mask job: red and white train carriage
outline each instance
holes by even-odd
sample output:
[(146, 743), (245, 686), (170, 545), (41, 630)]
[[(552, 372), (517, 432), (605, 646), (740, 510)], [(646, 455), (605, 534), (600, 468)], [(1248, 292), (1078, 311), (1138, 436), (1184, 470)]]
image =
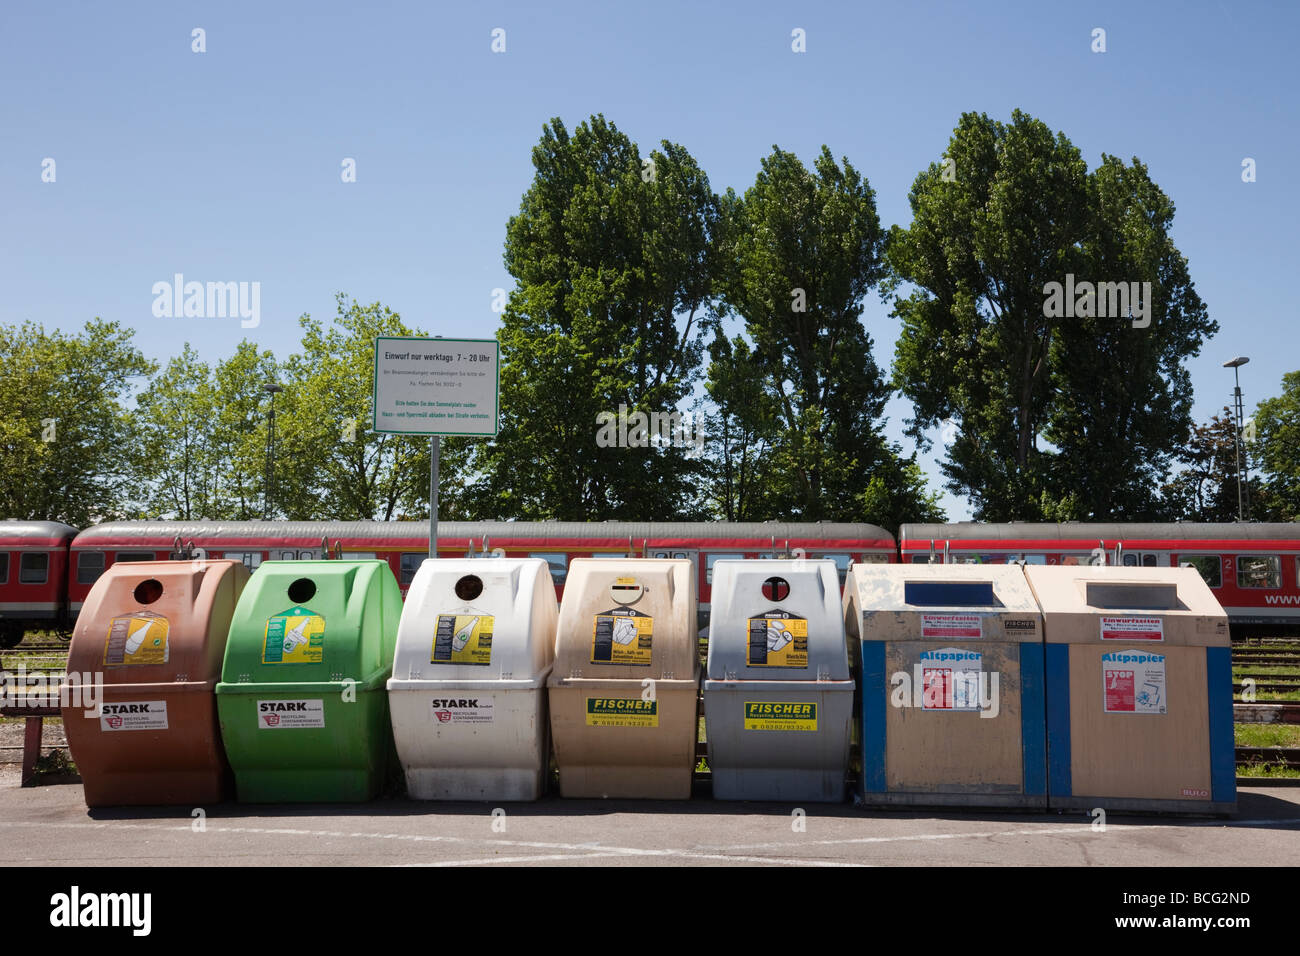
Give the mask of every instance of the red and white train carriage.
[(68, 547), (77, 533), (76, 529), (62, 523), (49, 521), (23, 521), (11, 519), (0, 521), (0, 647), (11, 647), (18, 643), (27, 629), (65, 627), (67, 622)]

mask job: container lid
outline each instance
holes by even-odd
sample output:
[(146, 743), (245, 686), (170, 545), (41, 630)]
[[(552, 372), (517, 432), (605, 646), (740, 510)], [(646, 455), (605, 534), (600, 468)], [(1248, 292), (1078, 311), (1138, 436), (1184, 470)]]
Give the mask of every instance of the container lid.
[(264, 561), (253, 574), (235, 609), (218, 693), (237, 693), (242, 685), (283, 684), (353, 681), (368, 687), (390, 675), (401, 605), (401, 593), (387, 561), (377, 560)]
[(836, 564), (832, 559), (800, 560), (723, 560), (714, 563), (708, 653), (708, 677), (713, 680), (820, 681), (847, 681), (850, 675)]
[(547, 562), (540, 558), (492, 558), (484, 559), (426, 559), (419, 568), (408, 591), (399, 626), (391, 687), (405, 680), (487, 681), (510, 680), (534, 680), (544, 675), (552, 664), (558, 611), (556, 597)]
[(1197, 569), (1075, 566), (1031, 566), (1026, 569), (1027, 578), (1044, 612), (1045, 638), (1048, 643), (1084, 643), (1146, 647), (1165, 645), (1230, 646), (1227, 615)]
[(118, 562), (109, 567), (94, 583), (79, 613), (68, 655), (68, 674), (101, 675), (104, 685), (194, 683), (213, 682), (219, 679), (228, 630), (237, 601), (250, 576), (241, 562), (228, 560)]
[(1016, 643), (1042, 641), (1042, 615), (1020, 565), (859, 564), (853, 567), (845, 584), (843, 604), (847, 628), (864, 641), (919, 641), (932, 642), (991, 641)]
[(560, 608), (553, 678), (650, 679), (691, 680), (699, 672), (697, 612), (698, 604), (694, 562), (688, 559), (578, 559), (571, 561)]

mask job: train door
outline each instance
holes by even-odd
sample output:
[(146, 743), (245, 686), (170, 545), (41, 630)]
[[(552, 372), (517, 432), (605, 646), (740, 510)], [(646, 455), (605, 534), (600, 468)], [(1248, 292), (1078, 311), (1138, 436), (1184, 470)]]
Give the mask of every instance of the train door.
[(673, 549), (658, 549), (650, 548), (647, 555), (652, 558), (661, 558), (687, 559), (692, 562), (697, 583), (697, 626), (703, 628), (707, 623), (709, 603), (704, 595), (711, 592), (705, 591), (704, 577), (700, 572), (698, 550)]

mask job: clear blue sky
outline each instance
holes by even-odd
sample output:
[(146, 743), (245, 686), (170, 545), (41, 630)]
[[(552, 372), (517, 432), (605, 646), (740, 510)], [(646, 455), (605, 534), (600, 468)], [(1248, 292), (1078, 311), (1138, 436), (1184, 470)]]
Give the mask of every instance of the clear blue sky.
[[(1200, 421), (1227, 402), (1232, 382), (1223, 360), (1248, 354), (1243, 383), (1248, 403), (1279, 392), (1282, 374), (1300, 367), (1294, 288), (1300, 142), (1295, 45), (1300, 7), (1291, 3), (671, 3), (264, 3), (5, 3), (0, 14), (0, 323), (30, 320), (73, 331), (96, 315), (135, 328), (145, 353), (164, 362), (191, 341), (209, 361), (226, 356), (244, 335), (284, 356), (298, 347), (298, 315), (332, 316), (336, 290), (397, 309), (410, 324), (443, 335), (487, 336), (496, 326), (491, 290), (512, 284), (501, 263), (504, 226), (531, 180), (530, 150), (552, 115), (571, 126), (599, 111), (647, 150), (665, 138), (689, 148), (718, 190), (751, 185), (761, 158), (776, 144), (810, 161), (823, 142), (870, 178), (884, 224), (908, 223), (907, 191), (917, 172), (940, 155), (962, 110), (1007, 119), (1017, 106), (1069, 136), (1092, 167), (1104, 152), (1142, 159), (1178, 207), (1173, 233), (1221, 333), (1190, 363)], [(189, 280), (261, 282), (261, 326), (246, 330), (234, 319), (157, 319), (151, 287), (179, 272)], [(897, 325), (873, 295), (864, 314), (882, 367), (890, 364)], [(888, 432), (899, 439), (909, 405), (893, 401)], [(344, 157), (356, 159), (357, 183), (339, 180)], [(1242, 158), (1257, 160), (1257, 182), (1241, 182)], [(791, 52), (792, 29), (806, 30), (807, 53)], [(206, 53), (190, 51), (194, 27), (206, 30)], [(491, 31), (506, 30), (506, 53), (491, 52)], [(1090, 51), (1096, 27), (1106, 29), (1107, 53)], [(46, 157), (56, 160), (56, 183), (40, 182)], [(969, 517), (965, 503), (944, 496), (953, 518)], [(932, 458), (924, 460), (935, 488), (942, 483)]]

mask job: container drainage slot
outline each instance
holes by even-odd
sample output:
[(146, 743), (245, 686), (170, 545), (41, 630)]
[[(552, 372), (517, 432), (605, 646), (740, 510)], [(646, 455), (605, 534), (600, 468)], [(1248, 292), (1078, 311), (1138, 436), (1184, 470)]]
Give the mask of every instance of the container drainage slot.
[(306, 578), (296, 580), (289, 585), (288, 596), (293, 603), (300, 605), (305, 603), (313, 598), (317, 590), (314, 582)]
[(137, 602), (141, 604), (150, 604), (156, 602), (161, 596), (163, 592), (163, 587), (160, 581), (151, 578), (141, 582), (135, 587), (133, 594)]
[(466, 602), (476, 599), (482, 593), (483, 587), (481, 579), (475, 575), (467, 575), (460, 578), (454, 586), (454, 592), (459, 599)]

